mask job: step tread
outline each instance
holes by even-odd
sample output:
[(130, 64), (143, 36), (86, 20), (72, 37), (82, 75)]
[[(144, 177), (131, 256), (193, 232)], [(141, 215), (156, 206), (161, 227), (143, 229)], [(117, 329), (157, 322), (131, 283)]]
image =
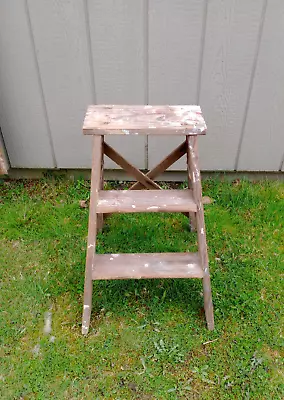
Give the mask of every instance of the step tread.
[(99, 195), (97, 209), (97, 213), (111, 213), (148, 212), (196, 212), (197, 208), (193, 198), (192, 191), (188, 189), (179, 190), (176, 189), (172, 190), (103, 190), (99, 191)]
[(203, 270), (200, 264), (200, 259), (198, 253), (142, 253), (138, 254), (96, 254), (92, 274), (92, 280), (115, 279), (139, 279), (162, 278), (203, 278)]

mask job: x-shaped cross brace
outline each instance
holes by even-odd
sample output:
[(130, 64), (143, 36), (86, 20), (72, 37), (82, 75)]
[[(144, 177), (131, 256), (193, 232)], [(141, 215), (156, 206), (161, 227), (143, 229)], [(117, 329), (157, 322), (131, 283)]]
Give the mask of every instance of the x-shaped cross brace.
[(154, 168), (146, 174), (143, 173), (127, 161), (107, 143), (104, 143), (104, 153), (117, 164), (121, 167), (131, 175), (138, 181), (130, 187), (130, 190), (136, 190), (145, 187), (148, 189), (162, 189), (158, 184), (153, 181), (154, 178), (159, 175), (163, 172), (179, 159), (186, 153), (186, 143), (185, 141), (181, 144), (165, 158)]
[[(184, 141), (155, 167), (146, 174), (143, 173), (129, 162), (115, 150), (111, 146), (104, 142), (103, 146), (104, 154), (108, 156), (112, 160), (137, 180), (137, 182), (132, 185), (128, 190), (137, 190), (145, 188), (150, 189), (157, 189), (162, 190), (161, 186), (152, 180), (170, 167), (174, 163), (187, 153), (187, 148), (186, 141)], [(190, 214), (191, 226), (191, 230), (195, 230), (195, 214)], [(188, 217), (190, 215), (187, 213), (182, 213)]]

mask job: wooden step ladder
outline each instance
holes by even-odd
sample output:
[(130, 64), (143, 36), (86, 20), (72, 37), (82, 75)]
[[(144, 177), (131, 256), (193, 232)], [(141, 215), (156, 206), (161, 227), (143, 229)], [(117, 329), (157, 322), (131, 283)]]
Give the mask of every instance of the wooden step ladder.
[[(87, 334), (89, 329), (92, 301), (92, 281), (104, 279), (138, 279), (161, 278), (199, 278), (203, 279), (204, 305), (207, 324), (209, 330), (214, 330), (214, 320), (206, 239), (200, 171), (198, 161), (197, 136), (206, 134), (206, 125), (199, 106), (123, 106), (106, 105), (100, 106), (90, 105), (87, 111), (83, 127), (83, 133), (87, 135), (93, 135), (93, 147), (88, 238), (85, 279), (83, 316), (82, 323), (82, 333)], [(182, 212), (189, 218), (192, 230), (197, 230), (198, 242), (198, 253), (157, 253), (135, 254), (96, 254), (96, 240), (97, 232), (102, 229), (104, 216), (114, 213), (129, 213), (132, 212)], [(109, 145), (103, 141), (105, 135), (157, 135), (184, 135), (186, 140), (164, 159), (153, 169), (145, 174), (133, 166)], [(128, 190), (103, 190), (103, 159), (104, 153), (127, 172), (138, 181)], [(163, 172), (185, 154), (187, 154), (188, 188), (183, 190), (163, 190), (153, 179)]]

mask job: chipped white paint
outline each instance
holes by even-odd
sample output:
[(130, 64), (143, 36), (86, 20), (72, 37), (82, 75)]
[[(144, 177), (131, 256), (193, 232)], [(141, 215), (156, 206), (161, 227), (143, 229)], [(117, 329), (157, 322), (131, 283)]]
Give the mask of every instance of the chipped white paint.
[(160, 208), (157, 206), (151, 206), (146, 208), (148, 209), (146, 210), (152, 210)]
[(115, 258), (112, 257), (110, 257), (110, 261), (111, 261)]
[(40, 344), (37, 344), (37, 346), (36, 344), (32, 350), (32, 353), (36, 356), (40, 355)]
[(120, 254), (111, 254), (111, 256), (115, 258), (120, 256), (118, 255)]
[(192, 180), (195, 182), (199, 182), (200, 180), (199, 176), (195, 171), (193, 174), (194, 179)]
[(121, 106), (117, 105), (110, 109), (108, 106), (96, 105), (90, 105), (87, 111), (82, 131), (86, 134), (100, 134), (104, 133), (117, 134), (122, 133), (127, 135), (139, 132), (143, 134), (150, 134), (148, 130), (153, 128), (159, 130), (154, 133), (165, 133), (188, 134), (205, 133), (207, 128), (199, 106), (193, 106), (189, 105), (183, 106), (154, 106), (150, 109), (143, 106)]
[(87, 248), (90, 248), (95, 247), (93, 246), (95, 245), (91, 244), (87, 246), (89, 247)]
[(150, 266), (148, 265), (150, 264), (146, 263), (144, 265), (146, 268)]
[(204, 233), (204, 228), (202, 227), (200, 231), (200, 232), (203, 236), (205, 232)]
[(132, 208), (135, 209), (137, 207), (134, 205), (132, 205)]
[(83, 320), (82, 325), (82, 329), (83, 333), (87, 333), (89, 328), (89, 327), (86, 320)]
[(88, 305), (84, 305), (84, 310), (89, 309), (91, 307)]
[(51, 325), (52, 323), (52, 313), (50, 312), (46, 312), (44, 318), (45, 316), (44, 332), (46, 334), (50, 334), (52, 329)]

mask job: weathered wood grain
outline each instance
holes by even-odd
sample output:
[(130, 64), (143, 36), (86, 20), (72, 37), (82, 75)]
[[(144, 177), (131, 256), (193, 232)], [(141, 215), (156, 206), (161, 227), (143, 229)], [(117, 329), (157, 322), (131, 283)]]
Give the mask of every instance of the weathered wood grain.
[(202, 200), (202, 194), (200, 170), (198, 160), (197, 137), (187, 137), (188, 149), (188, 170), (191, 177), (193, 197), (197, 207), (196, 219), (198, 242), (198, 250), (201, 264), (204, 273), (203, 280), (204, 307), (208, 329), (213, 331), (214, 327), (214, 319), (212, 299), (210, 277), (208, 256), (206, 238), (203, 203)]
[[(196, 232), (197, 225), (196, 218), (196, 212), (190, 212), (188, 213), (189, 221), (189, 228), (191, 232)], [(192, 180), (191, 182), (192, 177), (189, 168), (187, 168), (188, 188), (192, 190)], [(187, 156), (187, 165), (189, 165), (189, 155), (187, 141), (186, 139), (186, 144), (187, 150), (186, 148)], [(203, 203), (204, 205), (204, 202)]]
[[(104, 190), (104, 136), (102, 136), (102, 143), (101, 150), (102, 154), (101, 161), (101, 170), (100, 179), (100, 183), (99, 187), (101, 191)], [(103, 229), (104, 221), (104, 214), (102, 213), (97, 213), (97, 231), (101, 231)]]
[(93, 280), (108, 279), (138, 279), (161, 278), (202, 278), (204, 274), (203, 270), (200, 264), (200, 260), (197, 253), (144, 253), (139, 254), (113, 254), (95, 255), (95, 267), (93, 270), (92, 276)]
[(92, 165), (91, 182), (90, 204), (89, 211), (88, 243), (86, 261), (85, 279), (84, 296), (84, 301), (82, 323), (82, 334), (87, 334), (89, 329), (92, 301), (92, 272), (95, 267), (94, 263), (94, 259), (96, 244), (96, 238), (98, 226), (97, 225), (97, 205), (99, 189), (101, 180), (100, 176), (101, 172), (102, 154), (102, 146), (103, 140), (102, 136), (95, 136), (93, 139)]
[(207, 128), (199, 106), (183, 105), (185, 106), (138, 106), (116, 105), (108, 105), (100, 106), (90, 105), (87, 110), (83, 126), (83, 130), (84, 134), (99, 135), (103, 134), (108, 135), (114, 134), (127, 135), (137, 135), (141, 134), (160, 135), (171, 135), (175, 134), (184, 135), (186, 134), (197, 135), (205, 134)]
[(143, 191), (139, 190), (108, 190), (99, 192), (97, 211), (99, 213), (125, 213), (148, 212), (185, 212), (187, 211), (196, 212), (197, 208), (192, 195), (192, 191), (187, 189), (182, 190), (147, 190)]

